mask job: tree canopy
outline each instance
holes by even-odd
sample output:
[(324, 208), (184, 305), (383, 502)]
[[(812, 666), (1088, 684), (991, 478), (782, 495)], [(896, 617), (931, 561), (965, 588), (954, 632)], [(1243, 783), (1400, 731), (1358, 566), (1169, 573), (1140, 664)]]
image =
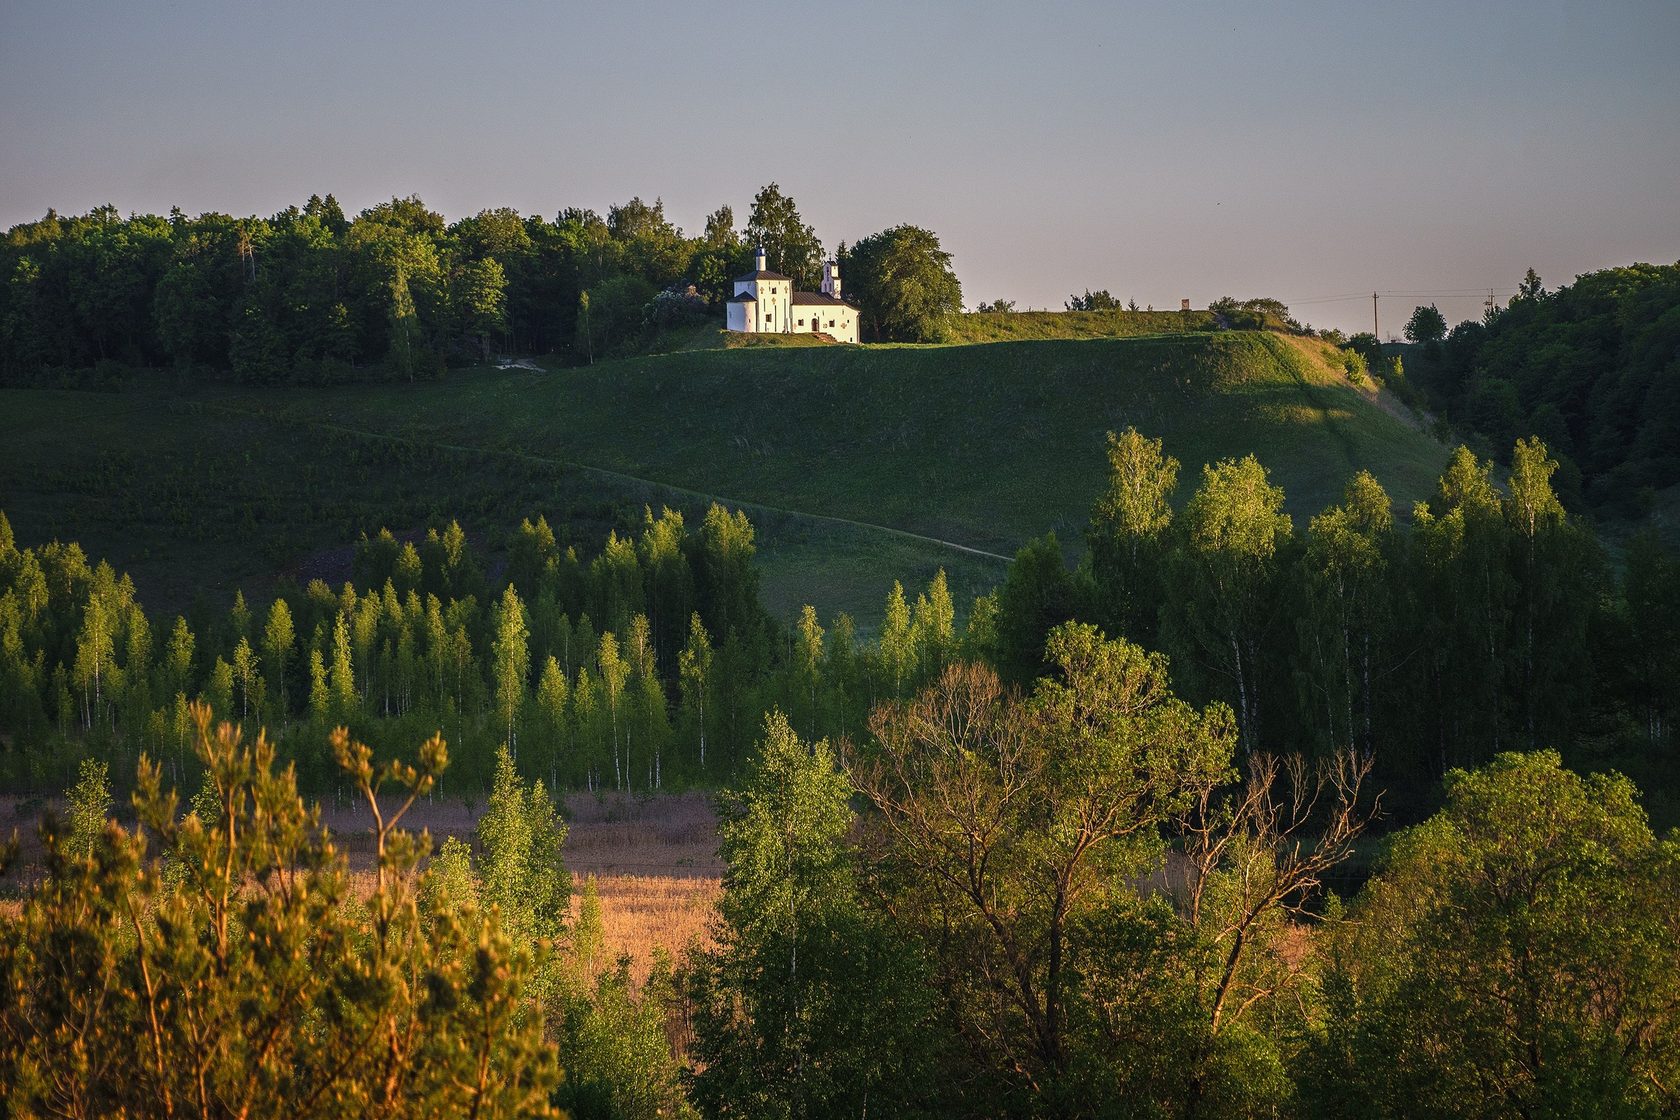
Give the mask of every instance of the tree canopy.
[(942, 339), (946, 320), (962, 311), (961, 286), (951, 268), (951, 255), (941, 249), (938, 237), (932, 231), (903, 224), (862, 239), (853, 245), (842, 264), (842, 275), (849, 292), (859, 304), (863, 329), (870, 338), (889, 341), (928, 342)]
[(823, 248), (812, 227), (804, 222), (793, 199), (782, 192), (778, 184), (772, 182), (761, 189), (755, 197), (746, 227), (745, 238), (749, 248), (762, 247), (766, 252), (770, 268), (791, 276), (797, 289), (816, 290), (821, 278)]

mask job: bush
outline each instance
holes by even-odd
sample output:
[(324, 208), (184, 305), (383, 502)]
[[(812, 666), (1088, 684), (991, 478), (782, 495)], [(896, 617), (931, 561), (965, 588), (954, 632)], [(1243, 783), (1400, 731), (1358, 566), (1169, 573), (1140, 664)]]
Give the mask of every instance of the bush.
[(696, 323), (706, 318), (709, 313), (707, 302), (692, 284), (677, 284), (660, 291), (645, 307), (643, 313), (644, 323), (658, 329), (666, 329)]

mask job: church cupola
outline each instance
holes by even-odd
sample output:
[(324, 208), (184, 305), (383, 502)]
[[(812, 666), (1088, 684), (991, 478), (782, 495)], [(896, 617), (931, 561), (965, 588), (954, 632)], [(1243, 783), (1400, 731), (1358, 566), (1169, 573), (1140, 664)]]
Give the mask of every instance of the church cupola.
[(837, 300), (841, 299), (841, 279), (837, 260), (832, 259), (824, 262), (823, 275), (821, 286), (821, 293)]
[(760, 244), (755, 251), (755, 272), (762, 272), (767, 271), (765, 248)]

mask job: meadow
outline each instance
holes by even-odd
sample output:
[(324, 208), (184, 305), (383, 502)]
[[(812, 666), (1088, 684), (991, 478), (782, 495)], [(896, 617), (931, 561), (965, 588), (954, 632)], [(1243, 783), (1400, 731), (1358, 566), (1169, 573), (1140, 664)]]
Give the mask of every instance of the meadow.
[(110, 393), (12, 389), (0, 391), (0, 497), (23, 542), (71, 538), (135, 575), (143, 600), (166, 606), (231, 597), (235, 585), (258, 597), (275, 578), (343, 578), (344, 549), (362, 532), (409, 530), (455, 516), (494, 553), (506, 528), (540, 511), (562, 536), (586, 543), (639, 522), (642, 506), (668, 504), (694, 515), (715, 499), (747, 511), (757, 529), (766, 604), (785, 618), (809, 601), (827, 618), (844, 609), (871, 629), (892, 579), (919, 586), (943, 566), (959, 605), (991, 587), (1022, 543), (1051, 530), (1073, 555), (1105, 475), (1104, 433), (1130, 425), (1157, 437), (1186, 465), (1179, 500), (1193, 489), (1200, 464), (1254, 451), (1285, 489), (1298, 524), (1335, 500), (1356, 469), (1372, 469), (1404, 513), (1430, 490), (1448, 454), (1373, 387), (1349, 384), (1329, 344), (1256, 332), (932, 346), (758, 347), (686, 351), (576, 367), (458, 370), (442, 381), (315, 388), (178, 386), (168, 378)]

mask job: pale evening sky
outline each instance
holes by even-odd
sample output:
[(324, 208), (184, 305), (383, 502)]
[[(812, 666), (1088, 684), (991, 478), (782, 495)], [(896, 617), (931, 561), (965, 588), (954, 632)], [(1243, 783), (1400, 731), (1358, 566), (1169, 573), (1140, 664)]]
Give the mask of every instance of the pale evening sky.
[[(7, 2), (0, 9), (0, 227), (109, 202), (123, 211), (268, 213), (331, 190), (350, 211), (413, 192), (452, 219), (503, 204), (539, 214), (661, 196), (672, 219), (691, 233), (722, 202), (743, 222), (757, 187), (778, 180), (830, 248), (903, 221), (933, 228), (952, 253), (969, 305), (1000, 296), (1051, 308), (1089, 286), (1162, 307), (1232, 295), (1277, 295), (1313, 324), (1368, 330), (1371, 291), (1510, 290), (1530, 264), (1552, 285), (1606, 265), (1680, 260), (1680, 3), (1170, 4), (1034, 3), (479, 3)], [(1480, 313), (1480, 295), (1385, 297), (1383, 331), (1396, 330), (1413, 304), (1434, 299), (1453, 321)]]

